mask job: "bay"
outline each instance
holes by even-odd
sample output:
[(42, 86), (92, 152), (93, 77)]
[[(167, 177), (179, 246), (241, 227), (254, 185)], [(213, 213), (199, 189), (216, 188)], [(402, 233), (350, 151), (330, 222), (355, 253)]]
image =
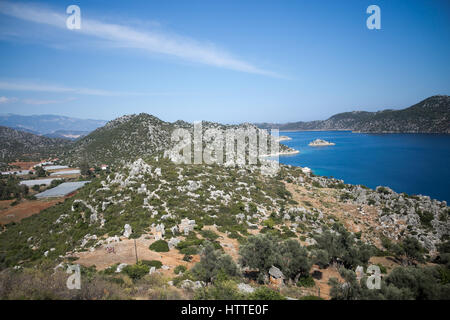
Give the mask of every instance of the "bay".
[[(325, 176), (332, 176), (351, 184), (361, 184), (371, 188), (381, 185), (387, 186), (400, 193), (427, 195), (434, 199), (450, 202), (450, 135), (442, 134), (375, 134), (353, 133), (349, 131), (306, 131), (302, 132), (280, 132), (280, 136), (289, 136), (292, 140), (281, 142), (301, 152), (299, 154), (280, 157), (280, 163), (311, 168), (314, 174)], [(318, 138), (336, 143), (336, 146), (314, 147), (309, 147), (308, 143)]]

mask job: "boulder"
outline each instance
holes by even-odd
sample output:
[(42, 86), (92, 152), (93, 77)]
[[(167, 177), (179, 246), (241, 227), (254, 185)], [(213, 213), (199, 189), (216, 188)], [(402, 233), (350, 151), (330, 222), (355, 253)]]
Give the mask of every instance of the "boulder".
[(202, 281), (195, 281), (195, 282), (191, 280), (187, 279), (182, 281), (180, 287), (184, 289), (189, 289), (194, 290), (205, 286), (206, 284)]
[(254, 288), (247, 284), (243, 283), (239, 283), (237, 287), (240, 292), (243, 293), (247, 293), (245, 294), (252, 293), (256, 290)]
[(181, 240), (177, 238), (171, 238), (168, 242), (169, 249), (172, 249), (176, 247)]
[(126, 263), (122, 263), (118, 265), (115, 272), (118, 273), (122, 272), (123, 268), (127, 266), (127, 265)]
[(123, 236), (125, 236), (126, 238), (130, 238), (129, 237), (132, 233), (132, 229), (130, 225), (129, 224), (125, 224), (124, 229)]
[(284, 279), (285, 277), (280, 269), (274, 266), (272, 266), (269, 270), (269, 275), (274, 278), (277, 279)]

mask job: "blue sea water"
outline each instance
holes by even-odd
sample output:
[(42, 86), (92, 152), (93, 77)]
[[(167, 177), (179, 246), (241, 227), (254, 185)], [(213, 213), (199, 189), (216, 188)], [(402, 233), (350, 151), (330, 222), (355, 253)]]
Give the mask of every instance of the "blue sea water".
[[(315, 174), (325, 176), (330, 176), (341, 179), (350, 184), (360, 184), (373, 188), (380, 185), (387, 186), (400, 193), (427, 195), (434, 199), (450, 201), (450, 135), (440, 134), (370, 134), (354, 133), (347, 131), (309, 131), (307, 132), (280, 132), (280, 136), (289, 136), (292, 140), (281, 142), (292, 148), (299, 150), (299, 154), (280, 157), (280, 162), (289, 165), (310, 167)], [(308, 143), (317, 138), (323, 139), (335, 143), (335, 146), (318, 147), (309, 147)]]

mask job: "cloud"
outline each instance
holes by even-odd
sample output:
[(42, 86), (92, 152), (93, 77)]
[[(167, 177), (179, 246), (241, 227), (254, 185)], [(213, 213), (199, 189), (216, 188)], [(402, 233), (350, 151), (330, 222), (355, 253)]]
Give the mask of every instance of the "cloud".
[(8, 98), (4, 96), (0, 96), (0, 104), (4, 104), (17, 101), (17, 98)]
[(76, 100), (75, 98), (66, 98), (68, 99), (58, 100), (50, 100), (32, 99), (25, 99), (21, 100), (26, 104), (37, 105), (58, 104), (64, 103)]
[[(276, 73), (261, 69), (247, 62), (233, 56), (224, 50), (219, 49), (212, 44), (202, 43), (186, 37), (147, 30), (143, 31), (130, 27), (122, 25), (105, 23), (95, 20), (84, 18), (82, 7), (81, 9), (81, 29), (69, 31), (109, 41), (115, 43), (115, 46), (145, 50), (150, 53), (157, 53), (175, 57), (186, 60), (221, 68), (229, 69), (248, 73), (257, 74), (275, 77), (282, 77)], [(48, 25), (62, 29), (66, 29), (66, 20), (68, 16), (54, 11), (45, 7), (21, 3), (13, 3), (5, 1), (0, 3), (0, 13), (31, 22)]]
[(19, 101), (25, 103), (25, 104), (38, 105), (54, 104), (70, 102), (71, 101), (76, 100), (76, 98), (72, 97), (60, 100), (53, 100), (33, 99), (20, 99), (13, 97), (9, 98), (4, 96), (0, 96), (0, 104), (5, 104)]
[(142, 93), (132, 92), (128, 92), (110, 91), (98, 89), (86, 88), (73, 88), (64, 86), (48, 84), (39, 84), (31, 82), (22, 82), (0, 81), (0, 90), (21, 91), (43, 92), (62, 93), (66, 93), (86, 95), (105, 96), (114, 96), (135, 95), (139, 95)]

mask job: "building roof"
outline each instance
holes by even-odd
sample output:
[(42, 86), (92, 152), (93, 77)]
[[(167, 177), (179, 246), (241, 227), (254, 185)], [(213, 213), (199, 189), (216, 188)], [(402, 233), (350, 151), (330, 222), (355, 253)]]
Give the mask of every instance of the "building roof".
[(77, 182), (66, 182), (59, 185), (54, 188), (45, 191), (36, 195), (35, 194), (36, 198), (44, 198), (57, 197), (61, 197), (69, 194), (79, 189), (85, 185), (85, 184), (91, 182), (89, 181), (79, 181)]

